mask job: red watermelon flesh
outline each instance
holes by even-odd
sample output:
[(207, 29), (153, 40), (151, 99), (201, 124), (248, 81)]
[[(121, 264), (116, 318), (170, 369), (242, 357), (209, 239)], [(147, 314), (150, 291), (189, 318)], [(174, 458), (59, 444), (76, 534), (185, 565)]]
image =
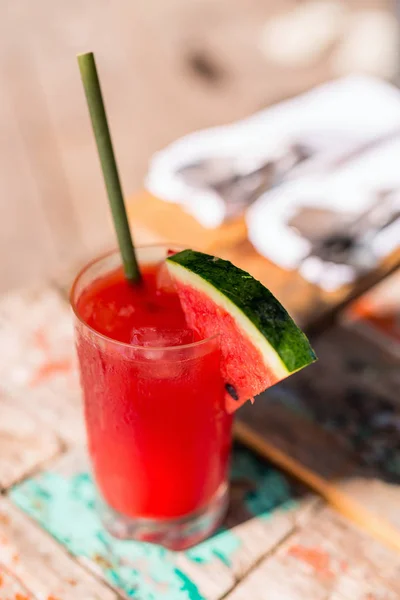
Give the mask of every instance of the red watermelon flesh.
[(234, 412), (248, 400), (254, 401), (253, 396), (260, 393), (278, 381), (278, 377), (266, 366), (260, 351), (248, 338), (232, 316), (221, 307), (216, 305), (207, 295), (199, 290), (175, 280), (175, 283), (186, 318), (188, 326), (193, 329), (203, 338), (211, 337), (216, 334), (220, 335), (222, 356), (221, 369), (227, 391), (225, 396), (226, 408), (229, 413)]
[(227, 261), (199, 252), (187, 249), (167, 258), (166, 263), (173, 279), (185, 314), (188, 326), (195, 330), (203, 339), (218, 335), (221, 352), (221, 371), (225, 382), (227, 411), (233, 412), (245, 402), (277, 382), (313, 362), (316, 358), (307, 338), (294, 322), (284, 308), (268, 289), (250, 275)]

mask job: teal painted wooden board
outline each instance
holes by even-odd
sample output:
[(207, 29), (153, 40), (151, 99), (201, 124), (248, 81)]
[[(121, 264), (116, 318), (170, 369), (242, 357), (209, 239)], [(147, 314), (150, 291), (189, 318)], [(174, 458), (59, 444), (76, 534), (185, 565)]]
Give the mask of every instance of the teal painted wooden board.
[[(123, 591), (127, 597), (142, 600), (195, 600), (219, 598), (233, 588), (236, 582), (252, 565), (245, 562), (245, 567), (238, 559), (241, 553), (252, 556), (253, 564), (293, 530), (295, 517), (309, 501), (309, 494), (283, 474), (239, 445), (234, 452), (232, 471), (232, 507), (224, 527), (208, 540), (182, 553), (175, 553), (154, 545), (113, 539), (102, 527), (95, 510), (95, 489), (89, 473), (81, 470), (73, 472), (63, 469), (55, 469), (41, 474), (20, 484), (11, 491), (11, 499), (50, 533), (74, 555), (103, 576), (108, 583)], [(260, 539), (252, 537), (251, 529), (259, 531)], [(252, 553), (247, 551), (252, 545), (258, 546), (258, 552), (253, 548)]]

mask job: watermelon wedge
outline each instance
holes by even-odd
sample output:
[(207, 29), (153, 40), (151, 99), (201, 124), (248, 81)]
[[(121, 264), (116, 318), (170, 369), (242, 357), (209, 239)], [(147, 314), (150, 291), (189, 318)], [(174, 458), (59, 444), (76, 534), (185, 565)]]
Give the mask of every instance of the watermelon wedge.
[(271, 292), (249, 274), (225, 260), (192, 250), (185, 250), (168, 257), (166, 263), (177, 290), (189, 326), (203, 337), (219, 334), (222, 357), (221, 369), (225, 382), (227, 411), (232, 413), (245, 402), (274, 384), (315, 361), (316, 357), (305, 334), (298, 328), (287, 312)]

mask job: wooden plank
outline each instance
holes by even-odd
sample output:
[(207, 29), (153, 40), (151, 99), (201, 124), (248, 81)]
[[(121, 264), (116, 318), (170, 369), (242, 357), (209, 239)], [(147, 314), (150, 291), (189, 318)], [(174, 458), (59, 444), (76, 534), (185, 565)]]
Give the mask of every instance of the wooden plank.
[(338, 485), (338, 489), (342, 493), (371, 514), (376, 515), (388, 523), (392, 531), (392, 538), (397, 540), (400, 535), (400, 517), (398, 508), (400, 500), (400, 484), (389, 477), (384, 478), (380, 472), (376, 470), (361, 469), (359, 473), (354, 473), (350, 478), (342, 480)]
[(20, 581), (10, 574), (10, 572), (4, 568), (4, 566), (0, 563), (0, 600), (36, 600), (30, 592), (22, 585)]
[(344, 513), (382, 540), (400, 549), (400, 523), (398, 517), (398, 507), (400, 500), (400, 448), (398, 440), (398, 424), (400, 420), (398, 361), (373, 343), (342, 327), (337, 327), (320, 337), (314, 344), (319, 360), (316, 364), (266, 392), (265, 397), (257, 401), (253, 407), (246, 405), (239, 411), (236, 432), (239, 439), (304, 481)]
[(120, 596), (99, 581), (84, 569), (63, 550), (57, 543), (20, 511), (6, 498), (0, 498), (0, 574), (4, 566), (11, 581), (19, 581), (23, 591), (16, 590), (16, 593), (22, 593), (21, 597), (10, 595), (2, 595), (4, 590), (0, 585), (0, 599), (5, 600), (102, 600), (117, 600)]
[(282, 600), (304, 600), (305, 598), (315, 600), (396, 600), (400, 595), (400, 556), (368, 537), (331, 510), (324, 509), (309, 525), (293, 535), (272, 556), (267, 558), (226, 597), (230, 600)]
[(366, 338), (374, 343), (374, 346), (381, 347), (387, 353), (393, 354), (396, 358), (400, 358), (400, 326), (398, 316), (398, 310), (400, 303), (400, 268), (394, 273), (350, 305), (341, 315), (340, 322), (344, 327), (359, 333), (361, 337)]
[(236, 431), (240, 438), (240, 432), (245, 430), (245, 426), (250, 427), (255, 434), (266, 439), (270, 445), (293, 461), (297, 461), (311, 472), (324, 480), (333, 481), (354, 469), (355, 457), (343, 441), (335, 434), (324, 430), (305, 416), (298, 414), (283, 405), (265, 400), (259, 399), (254, 407), (248, 402), (238, 414), (238, 420)]
[(39, 419), (42, 426), (55, 434), (62, 444), (67, 446), (80, 445), (84, 444), (86, 439), (85, 435), (84, 414), (81, 390), (71, 389), (66, 382), (59, 380), (51, 387), (25, 391), (20, 391), (10, 396), (10, 401), (14, 407), (23, 413)]
[(0, 298), (0, 348), (4, 348), (0, 368), (0, 385), (7, 397), (11, 398), (15, 412), (23, 412), (24, 416), (39, 420), (46, 430), (55, 432), (66, 444), (81, 443), (84, 439), (84, 432), (81, 395), (73, 339), (73, 329), (72, 314), (65, 301), (56, 290), (49, 288), (38, 288), (12, 292)]
[(38, 389), (45, 386), (54, 385), (60, 380), (75, 386), (76, 374), (74, 366), (72, 318), (68, 307), (57, 291), (50, 288), (26, 289), (5, 294), (0, 299), (0, 346), (2, 350), (2, 359), (0, 367), (0, 380), (2, 388), (13, 393), (20, 390)]
[(42, 422), (19, 407), (10, 398), (0, 397), (0, 490), (10, 486), (56, 455), (60, 450), (60, 445), (55, 434), (45, 426)]
[[(51, 245), (45, 261), (47, 268), (43, 270), (42, 278), (56, 272), (63, 263), (82, 255), (86, 250), (83, 240), (83, 233), (78, 224), (73, 205), (69, 183), (64, 167), (48, 101), (48, 92), (42, 81), (32, 38), (32, 34), (35, 30), (31, 23), (30, 30), (25, 38), (25, 44), (17, 43), (6, 35), (1, 37), (5, 55), (1, 62), (3, 68), (2, 79), (7, 82), (6, 88), (13, 110), (14, 117), (22, 144), (21, 152), (28, 164), (30, 189), (24, 204), (32, 205), (35, 196), (38, 210), (45, 219), (46, 233)], [(19, 31), (20, 35), (25, 23), (23, 13), (11, 6), (3, 15), (5, 28), (8, 32)], [(35, 254), (34, 247), (29, 249), (24, 245), (25, 252)], [(30, 52), (25, 51), (29, 44)], [(29, 96), (29, 102), (24, 101)]]
[(223, 527), (219, 532), (201, 544), (184, 552), (172, 552), (157, 546), (133, 542), (124, 542), (111, 538), (100, 524), (94, 507), (95, 491), (80, 451), (71, 452), (46, 471), (16, 487), (11, 493), (12, 500), (50, 533), (86, 566), (129, 595), (133, 589), (145, 600), (155, 597), (160, 600), (187, 600), (187, 596), (199, 599), (216, 600), (225, 594), (263, 557), (292, 532), (297, 523), (308, 521), (313, 513), (317, 500), (314, 496), (265, 462), (256, 458), (248, 449), (237, 447), (234, 454), (232, 477), (231, 509)]
[(131, 198), (127, 204), (128, 215), (134, 232), (146, 232), (150, 242), (170, 242), (185, 246), (189, 244), (193, 247), (210, 251), (214, 248), (228, 246), (244, 238), (246, 234), (246, 227), (242, 218), (226, 224), (218, 229), (206, 229), (202, 226), (190, 215), (184, 212), (174, 204), (162, 201), (146, 192), (142, 192)]
[[(0, 179), (0, 206), (2, 217), (0, 221), (0, 252), (3, 257), (7, 256), (7, 260), (3, 261), (1, 273), (0, 290), (4, 291), (19, 285), (32, 285), (35, 280), (49, 275), (54, 264), (53, 259), (54, 249), (46, 220), (46, 216), (43, 212), (28, 158), (26, 154), (23, 140), (12, 100), (10, 86), (6, 82), (8, 78), (6, 73), (7, 51), (4, 45), (4, 35), (0, 40), (0, 81), (2, 85), (2, 92), (0, 96), (0, 150), (2, 157), (2, 175)], [(4, 12), (5, 4), (0, 9), (4, 32), (7, 28)]]

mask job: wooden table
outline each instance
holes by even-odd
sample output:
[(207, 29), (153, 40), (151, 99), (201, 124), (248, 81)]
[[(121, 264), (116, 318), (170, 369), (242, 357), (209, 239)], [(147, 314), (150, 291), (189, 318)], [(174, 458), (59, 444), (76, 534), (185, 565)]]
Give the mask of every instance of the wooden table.
[[(47, 284), (42, 287), (10, 293), (0, 298), (0, 383), (0, 600), (115, 600), (122, 597), (143, 600), (342, 600), (394, 600), (400, 597), (400, 554), (369, 535), (332, 510), (320, 497), (275, 466), (240, 446), (235, 447), (232, 474), (231, 508), (223, 528), (209, 540), (187, 552), (173, 553), (156, 546), (112, 540), (101, 527), (94, 509), (94, 493), (85, 458), (80, 395), (73, 348), (71, 318), (63, 285)], [(334, 471), (337, 465), (328, 454), (325, 464)], [(286, 438), (296, 436), (293, 428)]]

